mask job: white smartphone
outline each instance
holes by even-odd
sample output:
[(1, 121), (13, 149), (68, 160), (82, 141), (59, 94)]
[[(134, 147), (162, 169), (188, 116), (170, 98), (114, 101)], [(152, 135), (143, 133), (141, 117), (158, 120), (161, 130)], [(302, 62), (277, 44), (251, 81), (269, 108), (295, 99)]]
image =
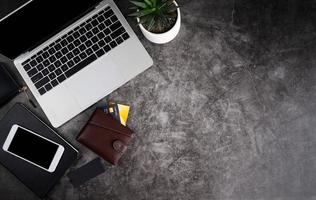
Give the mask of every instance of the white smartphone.
[(15, 156), (40, 168), (49, 172), (54, 172), (63, 154), (64, 150), (63, 146), (52, 141), (46, 138), (27, 129), (15, 124), (12, 127), (9, 133), (3, 146), (3, 150)]

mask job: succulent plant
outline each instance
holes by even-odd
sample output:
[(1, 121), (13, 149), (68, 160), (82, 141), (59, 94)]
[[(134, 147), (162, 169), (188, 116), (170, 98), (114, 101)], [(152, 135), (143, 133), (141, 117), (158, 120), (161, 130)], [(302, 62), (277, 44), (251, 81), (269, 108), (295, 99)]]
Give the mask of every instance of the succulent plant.
[(134, 6), (129, 9), (136, 10), (128, 16), (139, 18), (139, 24), (142, 24), (148, 31), (156, 33), (161, 33), (166, 31), (170, 29), (174, 24), (177, 18), (177, 13), (176, 11), (178, 7), (174, 4), (174, 0), (132, 0), (130, 1)]

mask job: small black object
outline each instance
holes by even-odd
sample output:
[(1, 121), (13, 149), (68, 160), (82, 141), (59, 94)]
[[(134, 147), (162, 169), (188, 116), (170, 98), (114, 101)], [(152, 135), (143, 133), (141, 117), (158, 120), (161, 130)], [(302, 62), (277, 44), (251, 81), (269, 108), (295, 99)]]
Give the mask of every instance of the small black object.
[(4, 63), (0, 63), (0, 106), (4, 105), (6, 103), (19, 93), (20, 89), (20, 87), (18, 83), (17, 83), (9, 72), (6, 68), (7, 67)]
[(89, 180), (105, 172), (105, 169), (100, 158), (97, 158), (93, 160), (77, 169), (68, 173), (67, 175), (70, 180), (70, 181), (74, 187), (77, 187), (83, 184)]

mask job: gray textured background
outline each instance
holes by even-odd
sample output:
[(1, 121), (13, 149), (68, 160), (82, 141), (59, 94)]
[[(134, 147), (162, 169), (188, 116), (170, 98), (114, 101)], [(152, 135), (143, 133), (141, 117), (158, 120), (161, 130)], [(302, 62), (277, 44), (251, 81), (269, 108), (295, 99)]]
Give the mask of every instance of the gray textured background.
[[(79, 188), (73, 188), (67, 177), (62, 178), (49, 195), (48, 199), (90, 200), (99, 199), (125, 200), (130, 199), (180, 200), (184, 199), (209, 200), (309, 200), (316, 199), (316, 119), (315, 115), (316, 109), (316, 0), (216, 0), (202, 0), (198, 1), (180, 0), (182, 20), (181, 31), (175, 40), (165, 45), (155, 45), (145, 40), (137, 28), (133, 19), (129, 19), (135, 31), (154, 60), (155, 65), (119, 89), (97, 104), (102, 105), (106, 100), (110, 99), (131, 105), (132, 109), (128, 125), (136, 132), (137, 136), (118, 167), (112, 167), (104, 162), (107, 172), (88, 182)], [(97, 156), (78, 143), (74, 139), (96, 106), (95, 105), (60, 128), (57, 131), (80, 149), (81, 157), (73, 166), (71, 171)], [(37, 199), (34, 195), (4, 169), (0, 166), (0, 198), (4, 200), (17, 199)], [(4, 108), (0, 109), (0, 117), (16, 102), (26, 102), (24, 94), (20, 94)], [(116, 1), (124, 14), (128, 13), (128, 4), (126, 0)], [(42, 111), (38, 108), (33, 110), (44, 118)]]

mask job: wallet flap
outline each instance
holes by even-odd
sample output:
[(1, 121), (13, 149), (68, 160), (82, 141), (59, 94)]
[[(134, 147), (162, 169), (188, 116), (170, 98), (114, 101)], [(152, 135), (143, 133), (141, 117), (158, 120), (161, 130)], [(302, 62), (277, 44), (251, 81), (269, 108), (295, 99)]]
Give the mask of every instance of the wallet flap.
[(101, 108), (97, 108), (95, 112), (89, 121), (89, 123), (92, 123), (101, 127), (108, 129), (113, 130), (122, 134), (129, 135), (130, 137), (133, 133), (133, 131), (127, 127), (123, 126), (119, 123), (109, 114), (104, 113), (103, 109)]

